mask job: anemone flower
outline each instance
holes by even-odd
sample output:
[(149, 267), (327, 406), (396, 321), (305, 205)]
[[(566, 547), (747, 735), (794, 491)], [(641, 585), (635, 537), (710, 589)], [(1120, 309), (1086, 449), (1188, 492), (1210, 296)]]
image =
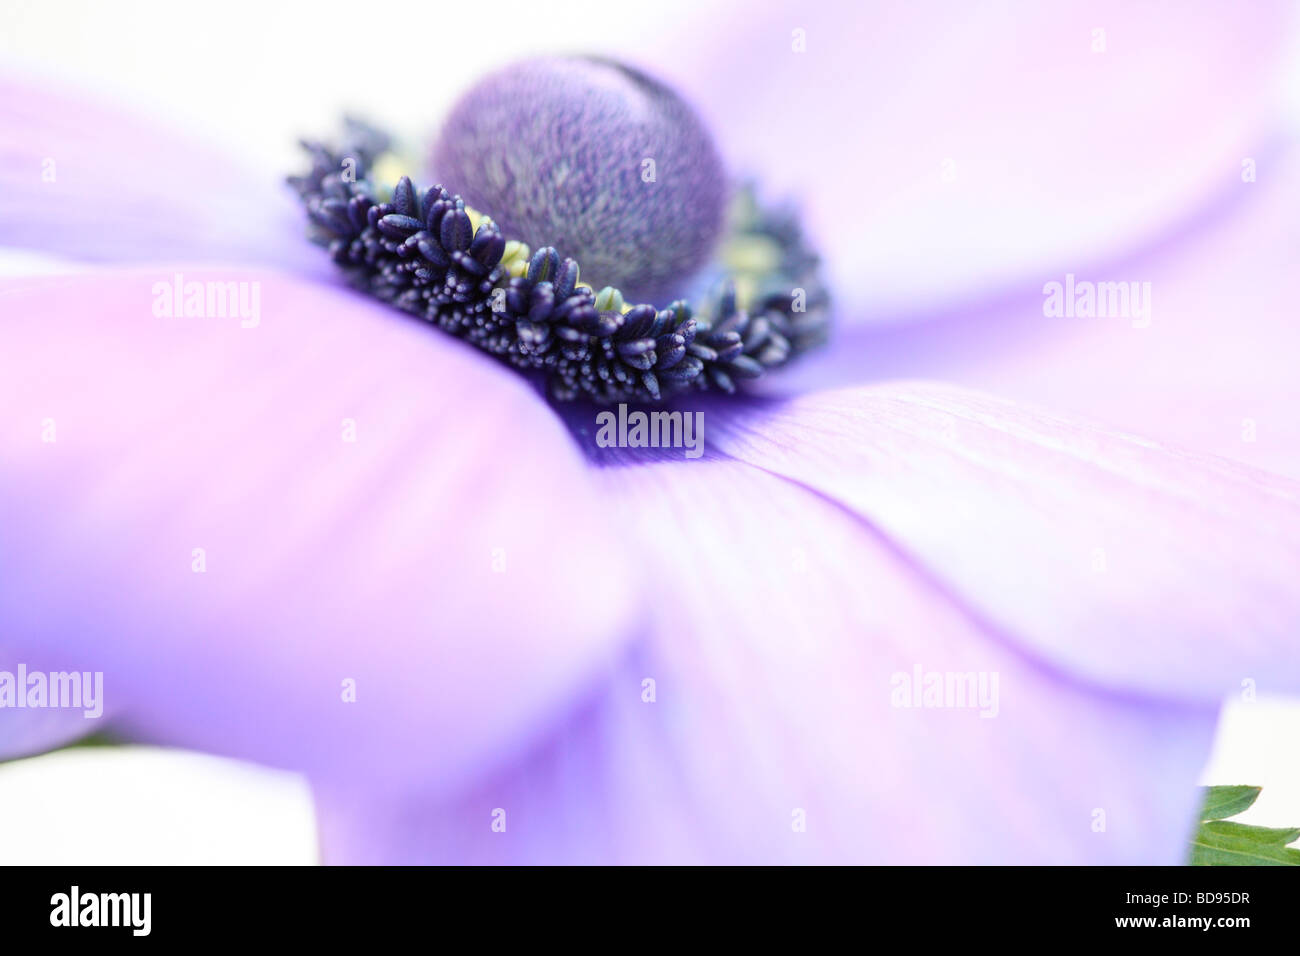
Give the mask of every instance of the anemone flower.
[[(909, 126), (907, 88), (859, 124), (805, 106), (839, 82), (860, 97), (880, 78), (942, 83), (963, 77), (957, 40), (899, 12), (852, 8), (804, 11), (795, 30), (824, 51), (745, 72), (746, 97), (719, 81), (685, 85), (728, 150), (753, 149), (779, 187), (802, 175), (813, 234), (824, 249), (842, 327), (826, 347), (738, 394), (688, 393), (707, 423), (706, 450), (603, 448), (591, 410), (550, 404), (511, 367), (343, 284), (272, 176), (248, 179), (217, 155), (151, 125), (14, 78), (5, 80), (2, 244), (32, 253), (0, 287), (0, 621), (0, 668), (104, 673), (107, 726), (124, 739), (181, 745), (302, 771), (313, 783), (325, 862), (606, 862), (1179, 863), (1221, 700), (1242, 688), (1299, 689), (1300, 486), (1225, 456), (1224, 426), (1252, 416), (1266, 431), (1277, 399), (1294, 399), (1294, 331), (1279, 327), (1279, 258), (1295, 247), (1293, 162), (1268, 109), (1241, 106), (1274, 51), (1273, 10), (1227, 22), (1183, 6), (1173, 23), (1108, 9), (1106, 22), (1125, 39), (1098, 109), (1041, 38), (1088, 37), (1078, 18), (1043, 9), (981, 31), (981, 81), (925, 126)], [(1044, 284), (1089, 273), (1152, 282), (1168, 300), (1142, 339), (1117, 345), (1116, 325), (1047, 315)], [(706, 26), (683, 39), (685, 56), (721, 77), (754, 60), (743, 38), (792, 32), (776, 14), (758, 11), (720, 48)], [(4, 709), (3, 755), (33, 752), (86, 732), (80, 711)], [(240, 317), (191, 319), (159, 313), (157, 287), (196, 282), (248, 288)], [(1203, 84), (1169, 103), (1123, 68), (1171, 49), (1209, 51), (1164, 65)], [(1118, 119), (1161, 124), (1140, 157), (1107, 136), (1079, 155), (1050, 134), (1080, 133)], [(921, 239), (949, 200), (976, 231), (1001, 214), (1003, 255), (947, 228)], [(1273, 158), (1275, 203), (1262, 204), (1238, 178), (1240, 157)], [(893, 48), (921, 31), (945, 70), (901, 69)], [(1288, 472), (1297, 462), (1287, 437), (1239, 449)], [(1012, 122), (965, 123), (966, 95), (1003, 103)], [(925, 189), (901, 188), (896, 174), (923, 158), (934, 179)], [(1244, 344), (1207, 316), (1230, 295)], [(1100, 425), (1019, 399), (1052, 398), (1073, 414), (1094, 398)], [(1168, 429), (1191, 450), (1161, 440), (1160, 409), (1195, 409)], [(909, 304), (899, 291), (920, 275), (926, 292)], [(928, 318), (868, 327), (864, 317)], [(1258, 254), (1226, 256), (1248, 240)]]

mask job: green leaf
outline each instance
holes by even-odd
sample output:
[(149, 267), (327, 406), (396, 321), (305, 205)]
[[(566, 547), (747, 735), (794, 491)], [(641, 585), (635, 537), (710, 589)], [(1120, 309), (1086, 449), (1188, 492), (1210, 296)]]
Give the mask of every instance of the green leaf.
[(78, 739), (66, 745), (63, 749), (97, 747), (114, 747), (123, 745), (123, 741), (108, 732), (100, 732)]
[(1254, 786), (1216, 786), (1201, 788), (1203, 796), (1203, 807), (1200, 817), (1201, 821), (1221, 820), (1239, 814), (1251, 806), (1259, 796), (1262, 788)]
[(1225, 821), (1210, 821), (1202, 824), (1193, 840), (1191, 865), (1207, 866), (1238, 865), (1285, 865), (1300, 866), (1300, 849), (1288, 848), (1288, 844), (1300, 838), (1300, 828), (1282, 829), (1258, 827)]
[(1300, 865), (1300, 849), (1291, 848), (1287, 845), (1300, 838), (1300, 828), (1267, 828), (1227, 821), (1223, 818), (1238, 814), (1253, 805), (1262, 789), (1252, 786), (1220, 786), (1201, 789), (1203, 797), (1199, 826), (1191, 842), (1190, 864), (1196, 866), (1263, 865)]

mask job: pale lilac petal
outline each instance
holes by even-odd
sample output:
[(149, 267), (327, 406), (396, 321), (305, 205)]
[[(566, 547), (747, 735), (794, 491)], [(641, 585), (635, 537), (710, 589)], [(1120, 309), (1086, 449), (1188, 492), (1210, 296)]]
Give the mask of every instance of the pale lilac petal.
[[(107, 719), (90, 717), (82, 710), (63, 708), (29, 708), (5, 707), (0, 710), (0, 761), (36, 754), (62, 746), (83, 737), (106, 730), (109, 725)], [(17, 676), (17, 662), (7, 660), (0, 665), (0, 669)]]
[[(607, 469), (601, 476), (621, 525), (641, 549), (642, 575), (654, 590), (653, 631), (619, 666), (609, 668), (601, 690), (543, 745), (448, 801), (417, 790), (391, 792), (316, 786), (325, 862), (578, 863), (1179, 863), (1196, 802), (1195, 780), (1210, 745), (1215, 705), (1182, 706), (1107, 692), (1040, 665), (992, 631), (866, 523), (806, 488), (734, 461), (704, 460)], [(979, 708), (912, 709), (893, 706), (891, 678), (923, 671), (998, 674), (997, 716), (983, 717)], [(654, 679), (655, 703), (643, 702), (645, 679)], [(497, 810), (505, 812), (505, 833), (492, 830)], [(806, 832), (795, 832), (796, 810), (805, 812)]]
[(1240, 690), (1244, 680), (1281, 692), (1300, 690), (1300, 485), (1225, 460), (1196, 455), (953, 387), (922, 384), (893, 384), (813, 395), (735, 415), (714, 415), (709, 440), (714, 449), (804, 484), (836, 501), (896, 544), (903, 555), (940, 581), (973, 614), (1027, 651), (1077, 678), (1126, 691), (1209, 701)]
[[(604, 532), (587, 468), (560, 424), (523, 380), (480, 354), (390, 308), (338, 291), (264, 272), (186, 274), (186, 280), (260, 282), (260, 324), (246, 329), (237, 318), (158, 318), (153, 313), (154, 286), (171, 276), (141, 270), (116, 276), (58, 278), (0, 284), (0, 499), (8, 504), (0, 520), (0, 610), (7, 654), (34, 666), (104, 671), (106, 698), (130, 735), (385, 785), (394, 779), (447, 783), (541, 731), (556, 708), (622, 640), (636, 609), (617, 537)], [(356, 703), (345, 702), (346, 681), (355, 681)]]
[(89, 91), (54, 92), (42, 81), (0, 73), (0, 244), (88, 261), (133, 263), (190, 261), (258, 263), (326, 276), (330, 268), (320, 252), (305, 241), (304, 221), (283, 181), (285, 170), (244, 168), (217, 143), (194, 141), (117, 106), (100, 103)]
[(1150, 283), (1142, 298), (1151, 306), (1146, 316), (1049, 317), (1044, 314), (1044, 283), (1065, 281), (1065, 274), (1043, 274), (1006, 299), (875, 334), (847, 333), (820, 354), (774, 378), (769, 388), (787, 394), (836, 382), (892, 378), (937, 378), (1056, 409), (1300, 478), (1300, 373), (1300, 323), (1296, 318), (1295, 265), (1300, 256), (1300, 150), (1292, 150), (1274, 166), (1262, 167), (1257, 182), (1238, 184), (1247, 199), (1207, 221), (1199, 231), (1167, 246), (1076, 274), (1077, 281)]
[[(734, 166), (758, 172), (772, 192), (801, 196), (823, 250), (846, 323), (888, 320), (1014, 286), (1027, 277), (1084, 267), (1146, 245), (1226, 194), (1239, 195), (1242, 159), (1266, 161), (1281, 133), (1279, 104), (1295, 6), (1282, 0), (1251, 5), (1249, 15), (1238, 15), (1217, 2), (1135, 4), (1119, 0), (992, 5), (955, 2), (820, 3), (780, 0), (712, 9), (677, 38), (672, 56), (655, 61), (700, 104)], [(1105, 52), (1093, 53), (1094, 30), (1104, 30)], [(806, 52), (795, 52), (801, 30)]]

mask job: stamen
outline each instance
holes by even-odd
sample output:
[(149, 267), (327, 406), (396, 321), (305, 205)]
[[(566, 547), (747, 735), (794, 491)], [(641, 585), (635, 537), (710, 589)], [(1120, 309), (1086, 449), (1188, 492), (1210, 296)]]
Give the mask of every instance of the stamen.
[(819, 277), (817, 256), (806, 246), (794, 215), (760, 211), (749, 190), (743, 191), (730, 237), (723, 242), (722, 259), (736, 270), (696, 312), (684, 299), (659, 308), (649, 304), (626, 305), (619, 289), (595, 289), (580, 280), (579, 263), (548, 246), (530, 254), (523, 237), (507, 239), (485, 211), (476, 211), (438, 184), (421, 191), (404, 175), (383, 202), (366, 176), (388, 149), (388, 137), (363, 123), (348, 120), (341, 149), (304, 142), (313, 164), (309, 173), (289, 178), (305, 207), (315, 241), (325, 246), (352, 286), (435, 325), (539, 379), (555, 401), (654, 402), (692, 389), (731, 392), (826, 340), (829, 299)]

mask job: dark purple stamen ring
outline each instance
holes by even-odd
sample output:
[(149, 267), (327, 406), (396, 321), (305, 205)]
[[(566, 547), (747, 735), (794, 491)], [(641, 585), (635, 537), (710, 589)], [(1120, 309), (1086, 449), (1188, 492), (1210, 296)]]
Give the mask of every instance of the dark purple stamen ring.
[(504, 260), (512, 246), (493, 220), (484, 218), (475, 230), (464, 200), (438, 185), (420, 191), (403, 175), (387, 201), (381, 201), (365, 175), (377, 157), (388, 149), (388, 137), (363, 124), (350, 120), (340, 149), (304, 142), (313, 162), (309, 173), (289, 178), (306, 208), (314, 241), (325, 246), (352, 286), (412, 314), (542, 380), (554, 401), (586, 399), (599, 403), (652, 402), (690, 390), (736, 391), (741, 382), (758, 378), (826, 340), (829, 299), (818, 275), (816, 255), (806, 246), (794, 216), (753, 210), (733, 227), (732, 237), (760, 239), (779, 249), (779, 262), (761, 278), (751, 309), (739, 308), (734, 281), (726, 280), (698, 313), (683, 299), (660, 308), (644, 303), (625, 310), (620, 292), (579, 286), (579, 264), (548, 246), (535, 251), (515, 276)]

